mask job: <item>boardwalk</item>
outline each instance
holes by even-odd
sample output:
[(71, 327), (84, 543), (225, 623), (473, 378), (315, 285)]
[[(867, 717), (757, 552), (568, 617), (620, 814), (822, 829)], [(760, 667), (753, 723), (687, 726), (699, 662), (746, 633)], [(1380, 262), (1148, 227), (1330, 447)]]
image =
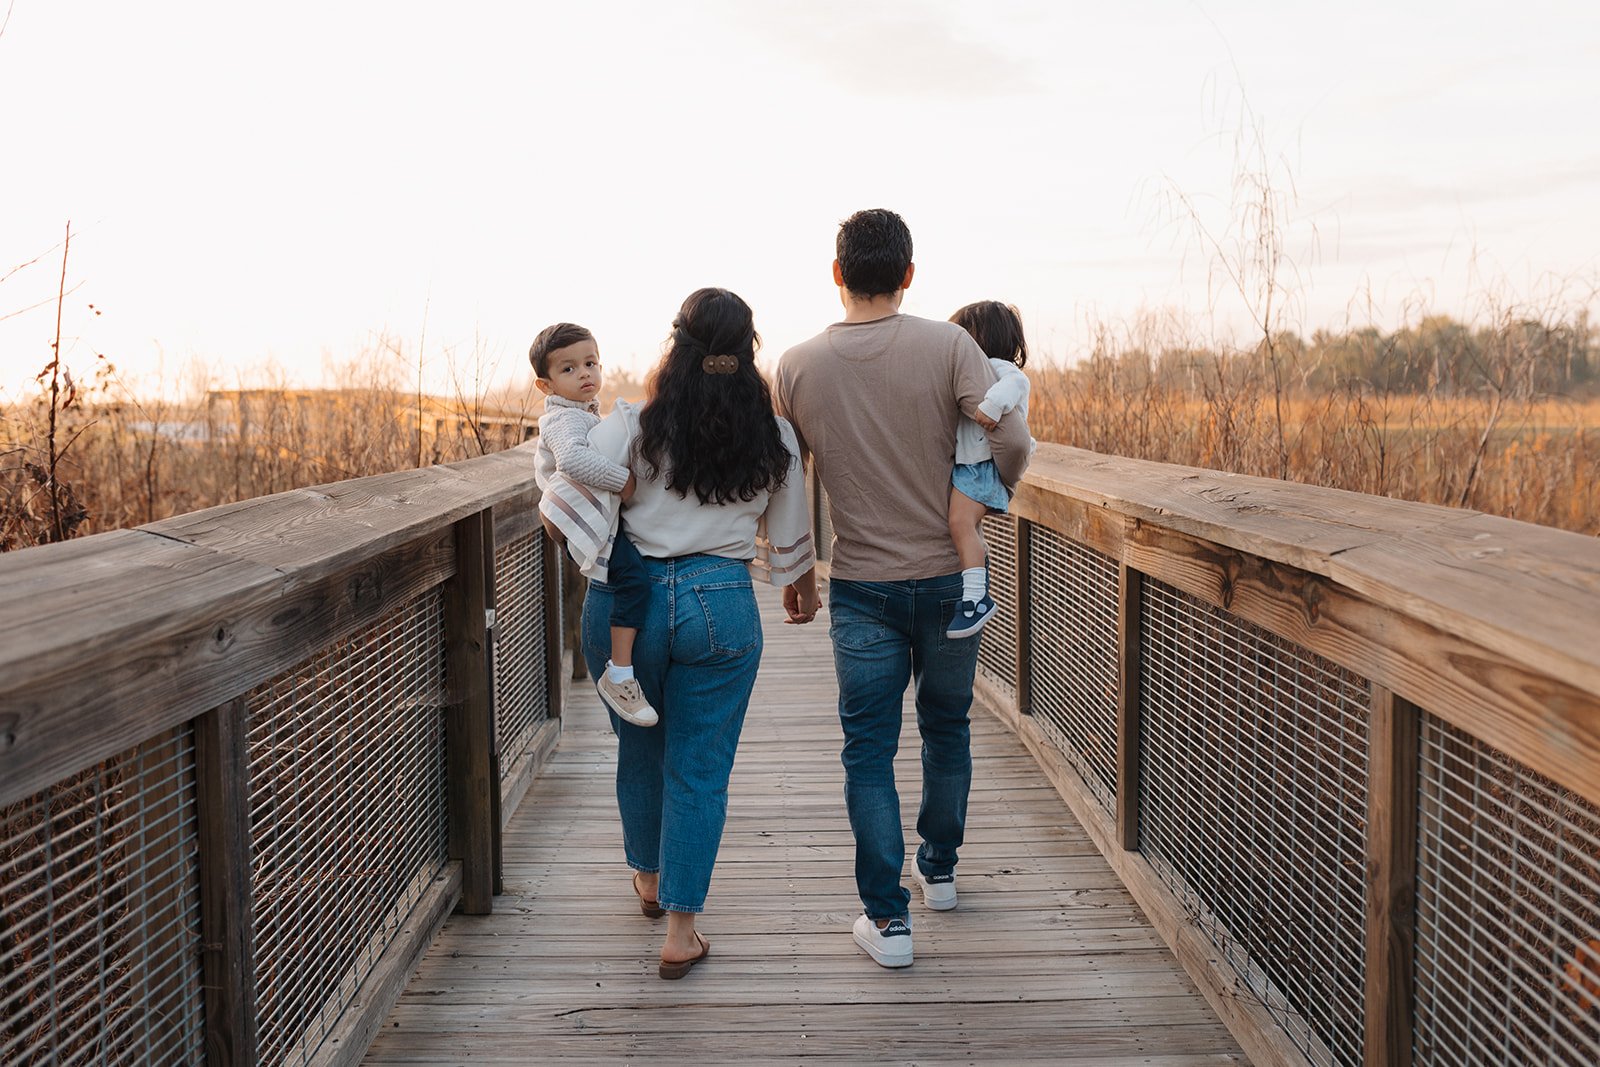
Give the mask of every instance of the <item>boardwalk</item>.
[[(852, 877), (853, 851), (844, 811), (834, 684), (825, 621), (803, 628), (781, 626), (776, 596), (762, 594), (767, 651), (732, 781), (729, 821), (702, 929), (713, 943), (713, 956), (682, 982), (663, 982), (654, 973), (663, 921), (642, 918), (632, 899), (612, 794), (615, 744), (591, 691), (575, 688), (559, 749), (510, 822), (505, 841), (505, 889), (490, 918), (451, 917), (369, 1051), (367, 1064), (535, 1064), (578, 1061), (771, 1062), (804, 1057), (842, 1062), (1033, 1061), (1163, 1065), (1243, 1063), (1243, 1055), (1019, 742), (984, 711), (974, 712), (975, 775), (957, 911), (933, 914), (912, 900), (918, 962), (907, 971), (885, 972), (854, 947), (848, 928), (859, 908)], [(920, 777), (910, 703), (898, 770), (910, 844)]]

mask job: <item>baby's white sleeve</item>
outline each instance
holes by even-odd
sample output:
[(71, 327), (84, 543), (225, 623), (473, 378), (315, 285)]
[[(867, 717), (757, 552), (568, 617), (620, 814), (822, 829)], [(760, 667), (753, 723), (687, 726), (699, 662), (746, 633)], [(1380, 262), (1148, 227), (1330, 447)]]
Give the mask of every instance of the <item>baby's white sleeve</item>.
[(1029, 396), (1030, 382), (1022, 369), (1012, 364), (997, 360), (992, 362), (1000, 378), (987, 392), (985, 398), (978, 406), (979, 410), (991, 419), (996, 421), (1019, 406)]

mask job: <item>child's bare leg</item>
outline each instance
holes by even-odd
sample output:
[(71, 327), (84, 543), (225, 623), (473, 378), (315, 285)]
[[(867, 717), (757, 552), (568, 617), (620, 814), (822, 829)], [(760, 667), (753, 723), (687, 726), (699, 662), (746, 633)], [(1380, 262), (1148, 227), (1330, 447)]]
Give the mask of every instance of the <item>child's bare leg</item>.
[(631, 668), (633, 664), (633, 651), (637, 630), (631, 627), (612, 626), (610, 630), (611, 650), (611, 663), (619, 667)]
[(986, 546), (981, 533), (981, 524), (988, 511), (987, 506), (974, 500), (957, 490), (952, 488), (948, 512), (949, 529), (963, 570), (985, 567)]

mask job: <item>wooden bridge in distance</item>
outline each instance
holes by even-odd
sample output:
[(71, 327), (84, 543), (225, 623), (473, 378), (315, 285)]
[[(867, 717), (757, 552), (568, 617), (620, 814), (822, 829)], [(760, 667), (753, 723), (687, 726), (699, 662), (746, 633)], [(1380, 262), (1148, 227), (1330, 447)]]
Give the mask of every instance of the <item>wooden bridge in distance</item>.
[[(678, 984), (653, 977), (659, 930), (632, 907), (610, 792), (614, 742), (583, 685), (565, 703), (557, 557), (538, 528), (526, 451), (287, 493), (0, 558), (0, 1063), (538, 1063), (568, 1058), (934, 1060), (1320, 1064), (1593, 1063), (1600, 1059), (1600, 542), (1469, 512), (1042, 446), (1010, 516), (987, 524), (1001, 614), (981, 636), (974, 793), (958, 911), (936, 916), (912, 901), (919, 961), (907, 974), (880, 971), (849, 940), (854, 894), (825, 628), (768, 627), (767, 655), (732, 786), (729, 828), (704, 921), (714, 956)], [(916, 745), (908, 730), (900, 768), (904, 806), (915, 808)], [(818, 547), (828, 544), (827, 507), (818, 493)]]

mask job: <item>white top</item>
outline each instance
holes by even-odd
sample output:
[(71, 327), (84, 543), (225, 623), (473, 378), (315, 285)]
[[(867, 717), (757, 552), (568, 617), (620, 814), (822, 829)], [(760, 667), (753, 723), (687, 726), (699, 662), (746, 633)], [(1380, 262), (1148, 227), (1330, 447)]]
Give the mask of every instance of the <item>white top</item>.
[[(683, 497), (666, 486), (664, 473), (649, 479), (639, 462), (630, 463), (636, 478), (635, 495), (622, 511), (621, 526), (642, 556), (656, 558), (706, 554), (751, 561), (753, 572), (775, 585), (787, 586), (805, 574), (815, 563), (811, 519), (797, 438), (788, 420), (777, 418), (780, 436), (791, 460), (784, 485), (776, 491), (760, 493), (752, 500), (703, 505), (692, 492)], [(612, 411), (590, 433), (591, 444), (605, 455), (626, 462), (639, 431), (638, 406), (619, 400)]]
[[(985, 398), (978, 406), (979, 410), (995, 421), (1013, 410), (1018, 410), (1026, 422), (1031, 384), (1023, 370), (1011, 361), (991, 358), (989, 362), (999, 377), (998, 381), (988, 389)], [(985, 430), (976, 421), (963, 417), (957, 426), (955, 464), (974, 464), (993, 459)], [(1030, 439), (1030, 454), (1034, 444)]]

